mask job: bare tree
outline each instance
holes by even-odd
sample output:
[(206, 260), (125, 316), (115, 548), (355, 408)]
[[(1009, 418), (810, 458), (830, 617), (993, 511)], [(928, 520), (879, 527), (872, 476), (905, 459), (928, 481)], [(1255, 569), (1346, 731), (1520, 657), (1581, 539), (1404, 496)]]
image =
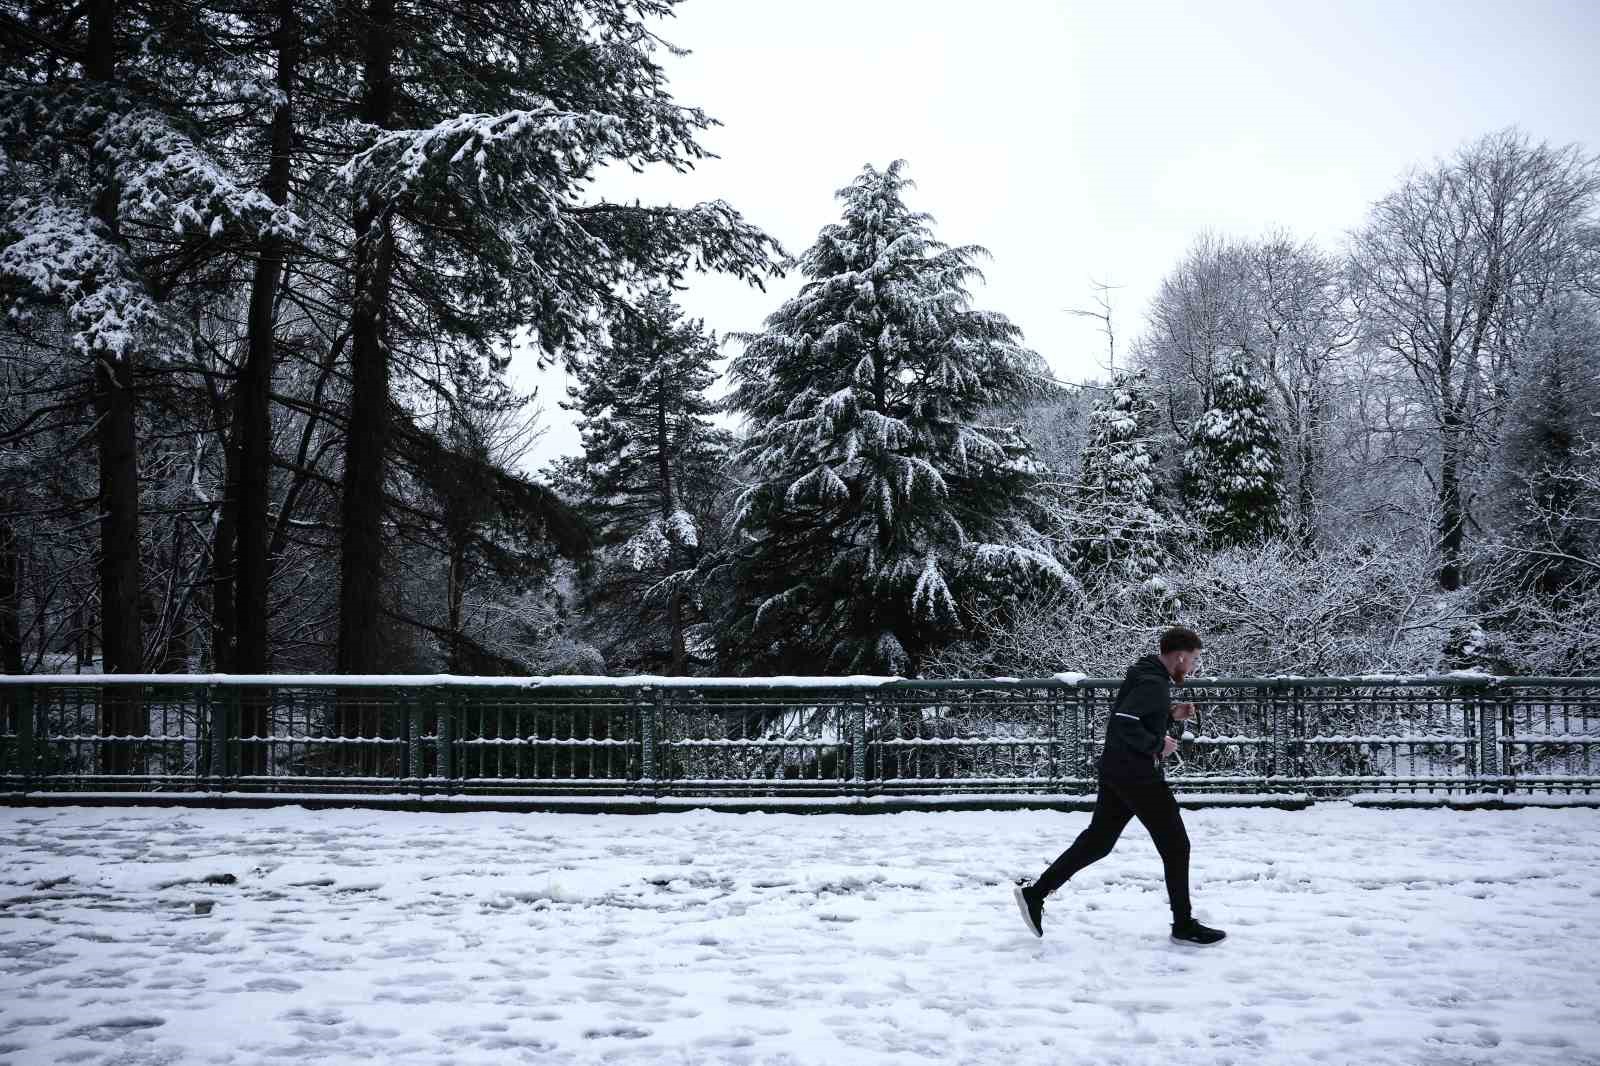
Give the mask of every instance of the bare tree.
[(1114, 377), (1116, 364), (1116, 344), (1111, 293), (1121, 287), (1102, 281), (1091, 279), (1091, 287), (1095, 293), (1094, 299), (1097, 309), (1068, 308), (1068, 313), (1078, 317), (1091, 318), (1101, 323), (1101, 330), (1106, 337), (1107, 347), (1107, 363), (1105, 368), (1108, 377)]
[(1374, 207), (1366, 226), (1355, 236), (1353, 261), (1365, 308), (1365, 324), (1375, 344), (1401, 361), (1409, 370), (1436, 443), (1435, 466), (1429, 473), (1438, 503), (1439, 586), (1449, 591), (1461, 585), (1472, 479), (1492, 438), (1528, 318), (1567, 279), (1600, 187), (1596, 164), (1575, 146), (1531, 145), (1521, 132), (1510, 130), (1488, 136), (1462, 149), (1454, 159), (1416, 173)]
[(1319, 250), (1315, 244), (1278, 231), (1238, 247), (1236, 257), (1244, 289), (1237, 326), (1237, 343), (1269, 380), (1275, 403), (1274, 415), (1288, 454), (1290, 486), (1302, 536), (1310, 544), (1317, 528), (1317, 507), (1327, 454), (1327, 433), (1340, 377), (1340, 361), (1357, 337), (1355, 312), (1348, 293), (1347, 272), (1340, 260)]
[(1169, 430), (1182, 435), (1191, 419), (1211, 406), (1211, 389), (1217, 372), (1231, 357), (1244, 331), (1242, 251), (1237, 244), (1209, 230), (1197, 238), (1178, 266), (1163, 281), (1149, 309), (1147, 329), (1136, 344), (1132, 362), (1135, 368), (1147, 370), (1160, 388)]

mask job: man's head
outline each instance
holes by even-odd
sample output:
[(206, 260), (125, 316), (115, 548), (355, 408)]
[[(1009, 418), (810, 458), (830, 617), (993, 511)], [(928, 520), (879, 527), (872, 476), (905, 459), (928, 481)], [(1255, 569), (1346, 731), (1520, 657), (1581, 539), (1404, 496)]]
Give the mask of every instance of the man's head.
[(1174, 680), (1181, 683), (1194, 668), (1200, 657), (1202, 646), (1201, 638), (1195, 630), (1185, 626), (1173, 626), (1162, 633), (1160, 640), (1160, 658)]

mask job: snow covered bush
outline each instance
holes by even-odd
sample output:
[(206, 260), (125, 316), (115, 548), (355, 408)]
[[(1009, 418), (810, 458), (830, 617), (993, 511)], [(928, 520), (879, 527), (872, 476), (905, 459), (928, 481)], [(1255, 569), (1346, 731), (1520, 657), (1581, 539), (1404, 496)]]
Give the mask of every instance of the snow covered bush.
[(1205, 640), (1204, 673), (1208, 676), (1336, 675), (1434, 671), (1452, 628), (1473, 616), (1470, 597), (1427, 592), (1431, 553), (1402, 540), (1360, 540), (1343, 548), (1318, 554), (1304, 552), (1282, 541), (1196, 554), (1152, 584), (1069, 586), (1051, 595), (1033, 597), (1012, 614), (991, 613), (979, 619), (979, 638), (953, 648), (933, 665), (941, 676), (1048, 676), (1061, 670), (1118, 678), (1135, 658), (1153, 651), (1161, 628), (1179, 622), (1195, 627)]

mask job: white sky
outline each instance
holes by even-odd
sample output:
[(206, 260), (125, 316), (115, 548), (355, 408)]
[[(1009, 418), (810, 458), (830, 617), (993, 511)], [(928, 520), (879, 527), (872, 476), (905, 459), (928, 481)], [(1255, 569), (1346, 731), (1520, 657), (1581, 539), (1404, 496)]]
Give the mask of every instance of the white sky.
[[(1093, 306), (1092, 278), (1113, 282), (1119, 354), (1140, 330), (1148, 299), (1194, 238), (1206, 228), (1246, 237), (1280, 225), (1334, 247), (1403, 173), (1489, 131), (1517, 123), (1534, 138), (1600, 148), (1600, 0), (1407, 0), (1306, 4), (1267, 0), (1131, 0), (1093, 3), (1077, 0), (686, 0), (662, 35), (694, 54), (666, 61), (675, 97), (722, 120), (702, 141), (722, 158), (705, 161), (690, 175), (627, 175), (605, 191), (612, 197), (681, 204), (722, 197), (798, 254), (839, 214), (833, 193), (868, 164), (908, 159), (912, 208), (933, 214), (938, 238), (991, 250), (977, 305), (1009, 315), (1063, 381), (1095, 377), (1105, 356), (1098, 324), (1065, 311)], [(681, 297), (684, 308), (719, 333), (756, 328), (803, 280), (795, 273), (759, 291), (718, 276), (699, 280)], [(565, 375), (513, 369), (522, 387), (538, 384), (547, 430), (529, 464), (580, 450), (576, 432), (555, 401), (564, 397)]]

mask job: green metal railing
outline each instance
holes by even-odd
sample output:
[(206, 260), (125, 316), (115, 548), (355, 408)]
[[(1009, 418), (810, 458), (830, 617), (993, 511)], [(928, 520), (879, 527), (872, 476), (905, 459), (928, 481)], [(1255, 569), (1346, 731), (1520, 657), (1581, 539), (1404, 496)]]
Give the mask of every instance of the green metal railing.
[[(1116, 679), (912, 681), (860, 678), (763, 679), (138, 676), (0, 676), (0, 787), (8, 791), (190, 791), (524, 795), (824, 796), (941, 793), (1090, 793)], [(1454, 675), (1410, 678), (1247, 678), (1195, 680), (1174, 695), (1198, 706), (1197, 736), (1169, 764), (1168, 777), (1179, 791), (1210, 793), (1342, 795), (1369, 792), (1600, 792), (1600, 678), (1489, 678)]]

